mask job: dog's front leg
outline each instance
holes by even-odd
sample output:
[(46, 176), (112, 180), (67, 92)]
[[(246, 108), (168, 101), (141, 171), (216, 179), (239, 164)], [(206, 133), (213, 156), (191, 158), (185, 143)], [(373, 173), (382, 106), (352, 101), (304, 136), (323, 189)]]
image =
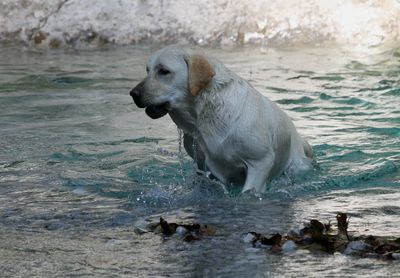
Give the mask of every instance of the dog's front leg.
[(242, 194), (247, 191), (253, 190), (258, 193), (264, 191), (267, 182), (274, 164), (274, 156), (275, 155), (271, 154), (259, 160), (246, 161), (247, 168), (247, 172), (245, 184), (242, 190)]
[(184, 133), (183, 141), (184, 143), (184, 147), (189, 156), (194, 160), (197, 165), (198, 169), (202, 171), (206, 171), (207, 170), (205, 162), (205, 156), (200, 147), (194, 138), (188, 134)]

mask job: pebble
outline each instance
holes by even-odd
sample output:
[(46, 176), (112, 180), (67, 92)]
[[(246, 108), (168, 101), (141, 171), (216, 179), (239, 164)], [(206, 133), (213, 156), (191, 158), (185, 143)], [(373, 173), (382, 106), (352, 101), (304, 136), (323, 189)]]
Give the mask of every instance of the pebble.
[(292, 252), (296, 250), (296, 245), (294, 241), (290, 240), (286, 241), (282, 246), (282, 251), (285, 252)]
[(393, 259), (396, 260), (400, 260), (400, 253), (393, 253), (392, 256)]
[(364, 250), (367, 246), (367, 244), (363, 241), (351, 241), (346, 247), (345, 251), (344, 249), (344, 254), (349, 255), (355, 253), (357, 253)]
[(254, 234), (250, 233), (247, 233), (247, 234), (243, 236), (243, 240), (245, 243), (249, 243), (253, 241), (255, 237)]
[(149, 223), (151, 223), (145, 219), (139, 219), (133, 224), (135, 233), (140, 234), (146, 233), (150, 231), (149, 227)]
[(188, 231), (185, 227), (181, 226), (178, 226), (176, 229), (176, 234), (178, 234), (180, 236), (184, 236)]

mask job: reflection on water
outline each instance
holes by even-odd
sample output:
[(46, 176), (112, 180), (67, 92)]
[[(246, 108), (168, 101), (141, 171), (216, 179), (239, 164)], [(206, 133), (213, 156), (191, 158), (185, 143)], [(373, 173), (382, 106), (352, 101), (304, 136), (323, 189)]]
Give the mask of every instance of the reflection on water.
[[(400, 218), (399, 194), (400, 128), (399, 91), (400, 55), (398, 50), (373, 49), (373, 53), (355, 53), (341, 49), (209, 49), (211, 53), (277, 103), (292, 117), (298, 129), (314, 147), (317, 163), (314, 172), (306, 176), (276, 179), (261, 198), (239, 196), (233, 187), (227, 196), (219, 184), (198, 177), (193, 170), (193, 164), (185, 154), (180, 153), (177, 128), (168, 117), (153, 121), (143, 111), (135, 107), (128, 92), (144, 75), (145, 59), (154, 48), (150, 49), (137, 47), (105, 49), (87, 52), (22, 50), (2, 47), (0, 54), (0, 270), (8, 275), (25, 276), (81, 275), (174, 276), (242, 277), (308, 274), (312, 271), (316, 276), (339, 275), (384, 275), (398, 273), (400, 268), (396, 263), (366, 259), (356, 259), (340, 255), (317, 256), (299, 251), (289, 254), (271, 254), (262, 249), (254, 249), (241, 241), (242, 234), (251, 230), (265, 233), (284, 232), (310, 218), (333, 219), (337, 211), (347, 211), (351, 216), (351, 227), (356, 233), (400, 236), (397, 229)], [(132, 222), (143, 217), (156, 218), (161, 215), (170, 220), (215, 224), (219, 230), (215, 237), (189, 244), (173, 239), (164, 241), (158, 236), (150, 234), (139, 236), (133, 233)]]

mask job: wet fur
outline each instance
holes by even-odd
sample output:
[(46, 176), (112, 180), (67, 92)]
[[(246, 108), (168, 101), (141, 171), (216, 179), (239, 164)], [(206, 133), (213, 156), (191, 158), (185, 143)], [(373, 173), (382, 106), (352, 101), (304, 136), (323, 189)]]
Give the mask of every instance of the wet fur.
[[(298, 133), (289, 117), (274, 103), (258, 92), (247, 82), (228, 69), (218, 60), (207, 55), (200, 48), (185, 48), (174, 45), (162, 49), (153, 54), (148, 62), (149, 74), (141, 84), (141, 98), (146, 99), (142, 106), (151, 105), (157, 105), (164, 102), (168, 103), (168, 112), (171, 118), (184, 133), (184, 146), (190, 156), (197, 159), (198, 166), (201, 170), (209, 171), (222, 182), (226, 184), (244, 184), (242, 191), (253, 190), (257, 192), (263, 191), (266, 185), (271, 179), (280, 175), (295, 161), (303, 161), (308, 164), (311, 160), (312, 152), (311, 147)], [(156, 70), (160, 65), (171, 70), (170, 80), (157, 76)]]

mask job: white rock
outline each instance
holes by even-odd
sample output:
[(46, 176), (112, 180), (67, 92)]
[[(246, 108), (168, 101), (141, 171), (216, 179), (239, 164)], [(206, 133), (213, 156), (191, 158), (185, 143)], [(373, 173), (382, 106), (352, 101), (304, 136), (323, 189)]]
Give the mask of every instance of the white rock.
[(188, 231), (185, 227), (181, 226), (178, 226), (176, 230), (176, 234), (178, 234), (180, 236), (184, 236)]
[(291, 252), (295, 251), (297, 247), (296, 248), (296, 244), (291, 240), (289, 240), (285, 242), (282, 246), (282, 251), (285, 252)]
[(253, 241), (255, 237), (252, 233), (248, 233), (243, 236), (243, 240), (245, 243), (249, 243)]
[(297, 228), (293, 228), (295, 229), (291, 229), (288, 234), (288, 235), (292, 236), (296, 236), (296, 237), (301, 235), (301, 229)]
[(344, 254), (349, 255), (356, 253), (357, 253), (366, 249), (368, 245), (363, 241), (351, 241), (346, 247), (345, 251), (344, 249)]
[(149, 227), (150, 223), (151, 222), (145, 219), (140, 219), (133, 223), (135, 233), (140, 234), (146, 233), (150, 231)]
[(396, 260), (400, 260), (400, 253), (393, 253), (392, 256), (392, 258)]

